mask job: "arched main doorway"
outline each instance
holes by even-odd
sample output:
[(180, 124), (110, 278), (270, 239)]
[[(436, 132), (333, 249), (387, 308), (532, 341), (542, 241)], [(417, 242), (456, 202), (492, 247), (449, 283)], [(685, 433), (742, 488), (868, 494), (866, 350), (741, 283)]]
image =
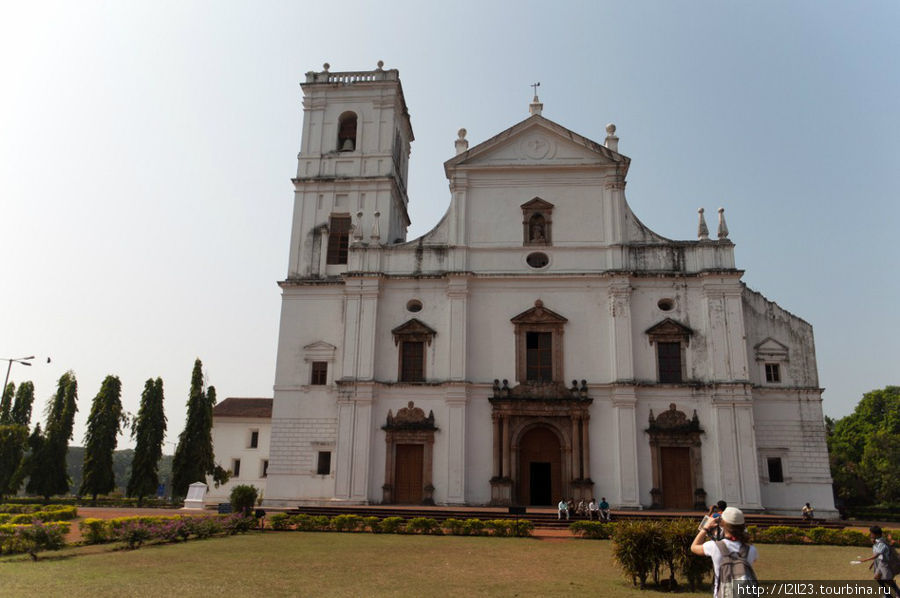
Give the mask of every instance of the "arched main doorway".
[(537, 426), (522, 434), (518, 449), (519, 470), (518, 503), (524, 505), (554, 505), (562, 496), (562, 462), (560, 441), (556, 434), (547, 426)]

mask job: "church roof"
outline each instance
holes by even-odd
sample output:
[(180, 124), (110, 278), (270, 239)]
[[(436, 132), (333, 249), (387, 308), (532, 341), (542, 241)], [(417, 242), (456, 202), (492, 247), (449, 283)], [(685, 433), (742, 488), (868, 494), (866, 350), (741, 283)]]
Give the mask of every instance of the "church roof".
[(475, 160), (480, 156), (487, 154), (511, 139), (520, 135), (527, 130), (538, 127), (542, 128), (568, 140), (572, 143), (583, 147), (596, 154), (606, 161), (622, 164), (623, 168), (622, 175), (624, 176), (627, 172), (631, 159), (626, 156), (604, 146), (546, 118), (539, 114), (534, 114), (487, 140), (448, 160), (444, 164), (445, 171), (448, 175), (453, 168)]
[(240, 398), (230, 397), (214, 406), (213, 411), (213, 417), (257, 418), (265, 418), (270, 419), (272, 416), (272, 410), (273, 398)]

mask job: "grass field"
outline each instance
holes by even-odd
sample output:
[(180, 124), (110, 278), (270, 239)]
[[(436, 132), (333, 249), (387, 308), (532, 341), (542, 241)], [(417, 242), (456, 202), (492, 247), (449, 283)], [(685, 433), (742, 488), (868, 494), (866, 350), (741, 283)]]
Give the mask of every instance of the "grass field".
[[(26, 556), (0, 558), (0, 596), (81, 597), (203, 596), (264, 598), (282, 596), (625, 596), (662, 597), (663, 592), (635, 590), (613, 565), (610, 541), (420, 536), (290, 532), (271, 532), (193, 541), (183, 544), (147, 546), (133, 551), (114, 549), (110, 546), (91, 546), (43, 554), (40, 562), (33, 562)], [(850, 566), (849, 561), (868, 550), (854, 547), (760, 545), (759, 577), (766, 579), (869, 579), (865, 566)], [(709, 597), (707, 587), (701, 592), (678, 595)]]

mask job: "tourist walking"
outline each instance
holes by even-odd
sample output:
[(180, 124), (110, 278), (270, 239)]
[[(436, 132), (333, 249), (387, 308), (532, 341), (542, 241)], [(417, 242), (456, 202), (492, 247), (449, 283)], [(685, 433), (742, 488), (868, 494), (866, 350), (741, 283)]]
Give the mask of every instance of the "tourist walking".
[(883, 531), (880, 526), (873, 526), (869, 528), (870, 538), (873, 544), (873, 556), (861, 562), (874, 561), (870, 567), (874, 572), (874, 578), (884, 590), (884, 596), (900, 596), (900, 591), (894, 578), (897, 573), (892, 566), (892, 561), (896, 561), (896, 551), (884, 537)]

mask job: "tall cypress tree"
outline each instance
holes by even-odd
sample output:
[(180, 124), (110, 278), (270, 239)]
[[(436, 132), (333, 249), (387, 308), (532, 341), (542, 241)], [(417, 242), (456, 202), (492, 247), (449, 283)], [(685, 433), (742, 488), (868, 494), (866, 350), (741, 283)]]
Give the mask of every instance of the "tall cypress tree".
[(91, 494), (95, 502), (99, 494), (105, 494), (115, 489), (115, 477), (113, 469), (113, 453), (117, 444), (117, 437), (121, 430), (124, 420), (121, 399), (121, 383), (118, 377), (109, 375), (104, 380), (98, 393), (93, 401), (87, 425), (82, 483), (78, 494)]
[(68, 443), (72, 436), (75, 414), (77, 410), (77, 383), (74, 373), (70, 371), (62, 375), (58, 383), (58, 388), (48, 408), (46, 428), (41, 440), (37, 451), (32, 447), (32, 457), (29, 461), (28, 474), (30, 478), (26, 490), (30, 493), (41, 495), (47, 500), (53, 495), (68, 493), (70, 482), (66, 469), (66, 455), (68, 451)]
[[(20, 384), (15, 396), (15, 402), (9, 410), (9, 402), (4, 402), (0, 419), (0, 497), (16, 494), (21, 485), (23, 474), (23, 462), (28, 440), (28, 426), (30, 425), (31, 407), (33, 400), (33, 383), (29, 381)], [(11, 394), (12, 383), (9, 389)]]
[(15, 391), (15, 387), (14, 383), (9, 383), (5, 389), (3, 389), (2, 397), (0, 397), (0, 425), (11, 423), (11, 409), (12, 401)]
[(29, 427), (32, 414), (32, 408), (34, 400), (34, 385), (32, 381), (27, 381), (20, 384), (16, 392), (15, 399), (11, 411), (11, 418), (12, 422)]
[(132, 428), (132, 437), (137, 441), (131, 467), (131, 474), (127, 487), (127, 496), (137, 497), (139, 505), (144, 496), (153, 495), (159, 483), (158, 468), (161, 457), (167, 422), (164, 412), (164, 404), (163, 382), (161, 378), (147, 380), (142, 394), (140, 410)]
[[(215, 474), (215, 468), (211, 437), (212, 415), (212, 406), (209, 394), (204, 391), (203, 383), (202, 364), (199, 358), (195, 360), (192, 377), (185, 428), (179, 436), (179, 441), (173, 461), (173, 497), (186, 497), (189, 485), (199, 481), (205, 481), (207, 474)], [(215, 401), (215, 391), (211, 388), (213, 401)]]

